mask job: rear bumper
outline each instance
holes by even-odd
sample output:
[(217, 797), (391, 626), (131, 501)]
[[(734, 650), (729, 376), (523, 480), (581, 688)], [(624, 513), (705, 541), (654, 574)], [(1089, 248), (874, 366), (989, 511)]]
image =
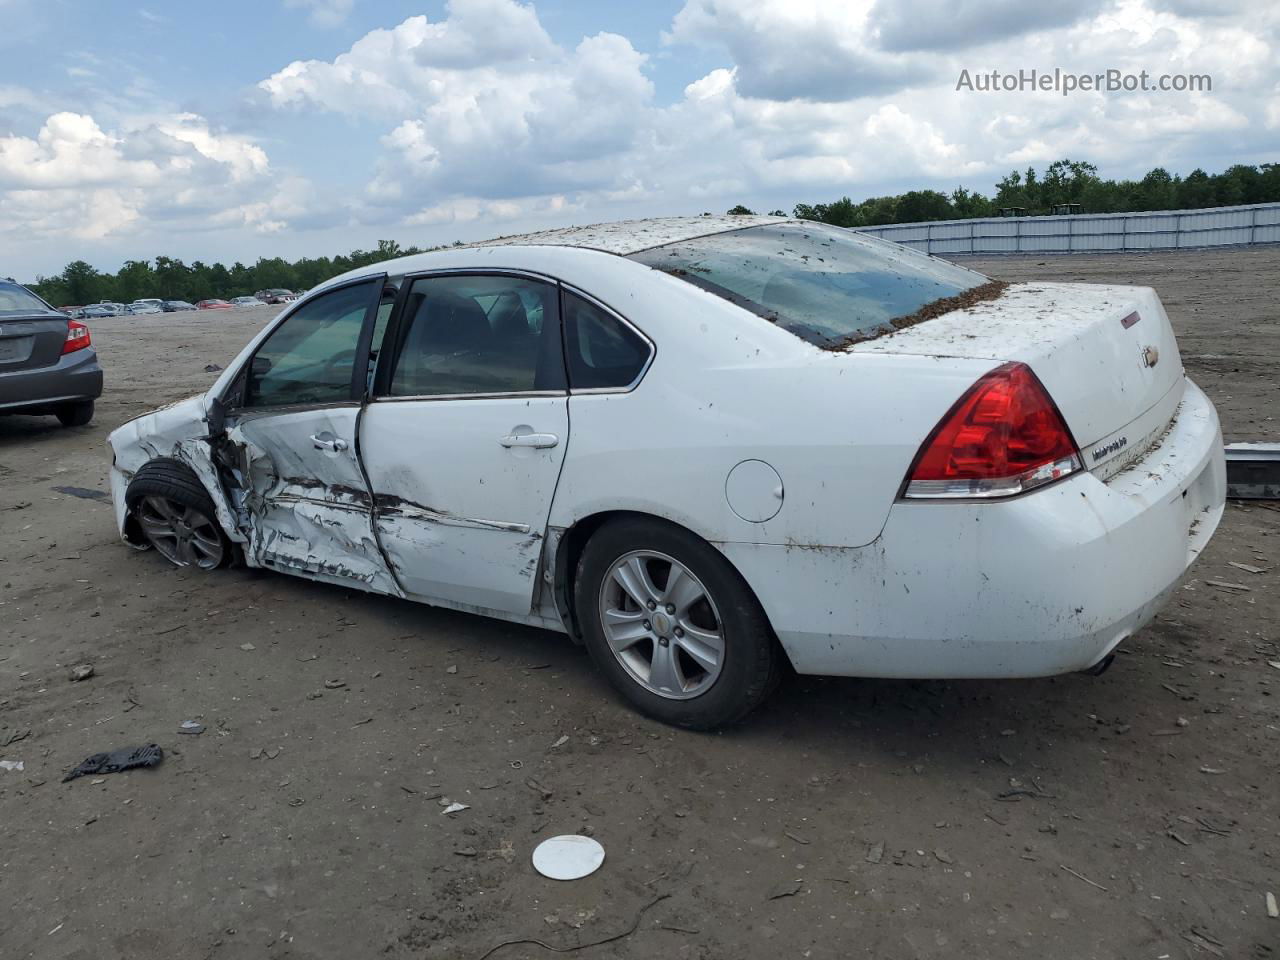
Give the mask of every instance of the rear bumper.
[(982, 678), (1046, 676), (1089, 668), (1152, 618), (1218, 526), (1225, 503), (1225, 465), (1217, 413), (1207, 398), (1190, 380), (1169, 434), (1140, 460), (1106, 482), (1086, 472), (1049, 487), (1002, 503), (896, 503), (877, 542), (855, 549), (727, 544), (720, 546), (755, 589), (797, 671), (804, 673), (877, 677)]
[(103, 392), (103, 373), (94, 349), (88, 348), (62, 356), (55, 365), (34, 369), (0, 373), (0, 413), (39, 411), (64, 403), (98, 398)]

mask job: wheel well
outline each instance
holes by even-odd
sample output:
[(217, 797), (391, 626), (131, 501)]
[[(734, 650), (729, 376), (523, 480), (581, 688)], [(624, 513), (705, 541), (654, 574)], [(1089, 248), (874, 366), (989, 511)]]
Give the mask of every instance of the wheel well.
[[(571, 638), (580, 645), (583, 641), (581, 628), (577, 620), (574, 599), (574, 582), (580, 557), (592, 535), (604, 525), (615, 520), (627, 518), (638, 518), (657, 522), (680, 528), (706, 542), (706, 538), (684, 526), (667, 518), (639, 511), (615, 510), (590, 515), (579, 520), (560, 534), (554, 558), (554, 589), (556, 606)], [(736, 572), (748, 590), (755, 596), (755, 591), (727, 557), (725, 559)]]

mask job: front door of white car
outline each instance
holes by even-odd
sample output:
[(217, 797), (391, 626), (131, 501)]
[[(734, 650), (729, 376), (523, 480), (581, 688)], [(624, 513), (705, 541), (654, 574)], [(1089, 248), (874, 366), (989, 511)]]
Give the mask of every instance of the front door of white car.
[(569, 439), (568, 398), (561, 342), (558, 288), (553, 282), (515, 273), (443, 273), (405, 280), (397, 313), (382, 341), (372, 396), (360, 421), (360, 452), (375, 505), (374, 521), (379, 541), (404, 592), (413, 598), (520, 614), (530, 613), (550, 507)]
[(238, 452), (242, 506), (250, 517), (247, 549), (258, 564), (282, 571), (385, 593), (398, 593), (371, 531), (371, 501), (358, 457), (357, 428), (367, 366), (355, 358), (368, 355), (368, 343), (385, 284), (382, 276), (328, 291), (295, 310), (257, 347), (236, 384), (229, 404), (227, 437)]

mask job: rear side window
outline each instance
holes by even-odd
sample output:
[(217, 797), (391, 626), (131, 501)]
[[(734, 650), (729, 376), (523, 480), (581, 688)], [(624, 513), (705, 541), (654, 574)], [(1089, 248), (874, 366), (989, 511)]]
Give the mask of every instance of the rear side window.
[(892, 320), (910, 316), (934, 301), (955, 296), (989, 281), (983, 275), (888, 242), (824, 224), (791, 222), (756, 226), (663, 245), (630, 255), (631, 259), (670, 274), (746, 308), (820, 348), (838, 346), (893, 331)]
[(565, 336), (570, 387), (575, 390), (618, 388), (626, 388), (632, 385), (642, 372), (650, 356), (651, 348), (647, 341), (612, 315), (583, 298), (566, 291), (564, 297)]
[(0, 282), (0, 314), (43, 314), (53, 312), (51, 308), (43, 301), (20, 285), (6, 282)]
[(408, 294), (398, 329), (399, 348), (395, 353), (387, 395), (399, 397), (488, 395), (563, 390), (565, 385), (556, 314), (556, 288), (551, 284), (519, 276), (491, 275), (447, 275), (415, 279)]

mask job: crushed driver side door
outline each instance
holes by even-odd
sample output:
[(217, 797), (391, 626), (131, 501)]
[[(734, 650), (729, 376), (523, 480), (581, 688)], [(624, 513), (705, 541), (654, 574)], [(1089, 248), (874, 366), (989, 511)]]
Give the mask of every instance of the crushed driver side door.
[(225, 433), (233, 478), (229, 486), (245, 528), (249, 563), (309, 578), (375, 592), (401, 595), (384, 561), (372, 531), (371, 498), (357, 453), (357, 430), (368, 371), (369, 346), (383, 296), (385, 277), (379, 274), (325, 292), (294, 309), (254, 351), (226, 397)]

